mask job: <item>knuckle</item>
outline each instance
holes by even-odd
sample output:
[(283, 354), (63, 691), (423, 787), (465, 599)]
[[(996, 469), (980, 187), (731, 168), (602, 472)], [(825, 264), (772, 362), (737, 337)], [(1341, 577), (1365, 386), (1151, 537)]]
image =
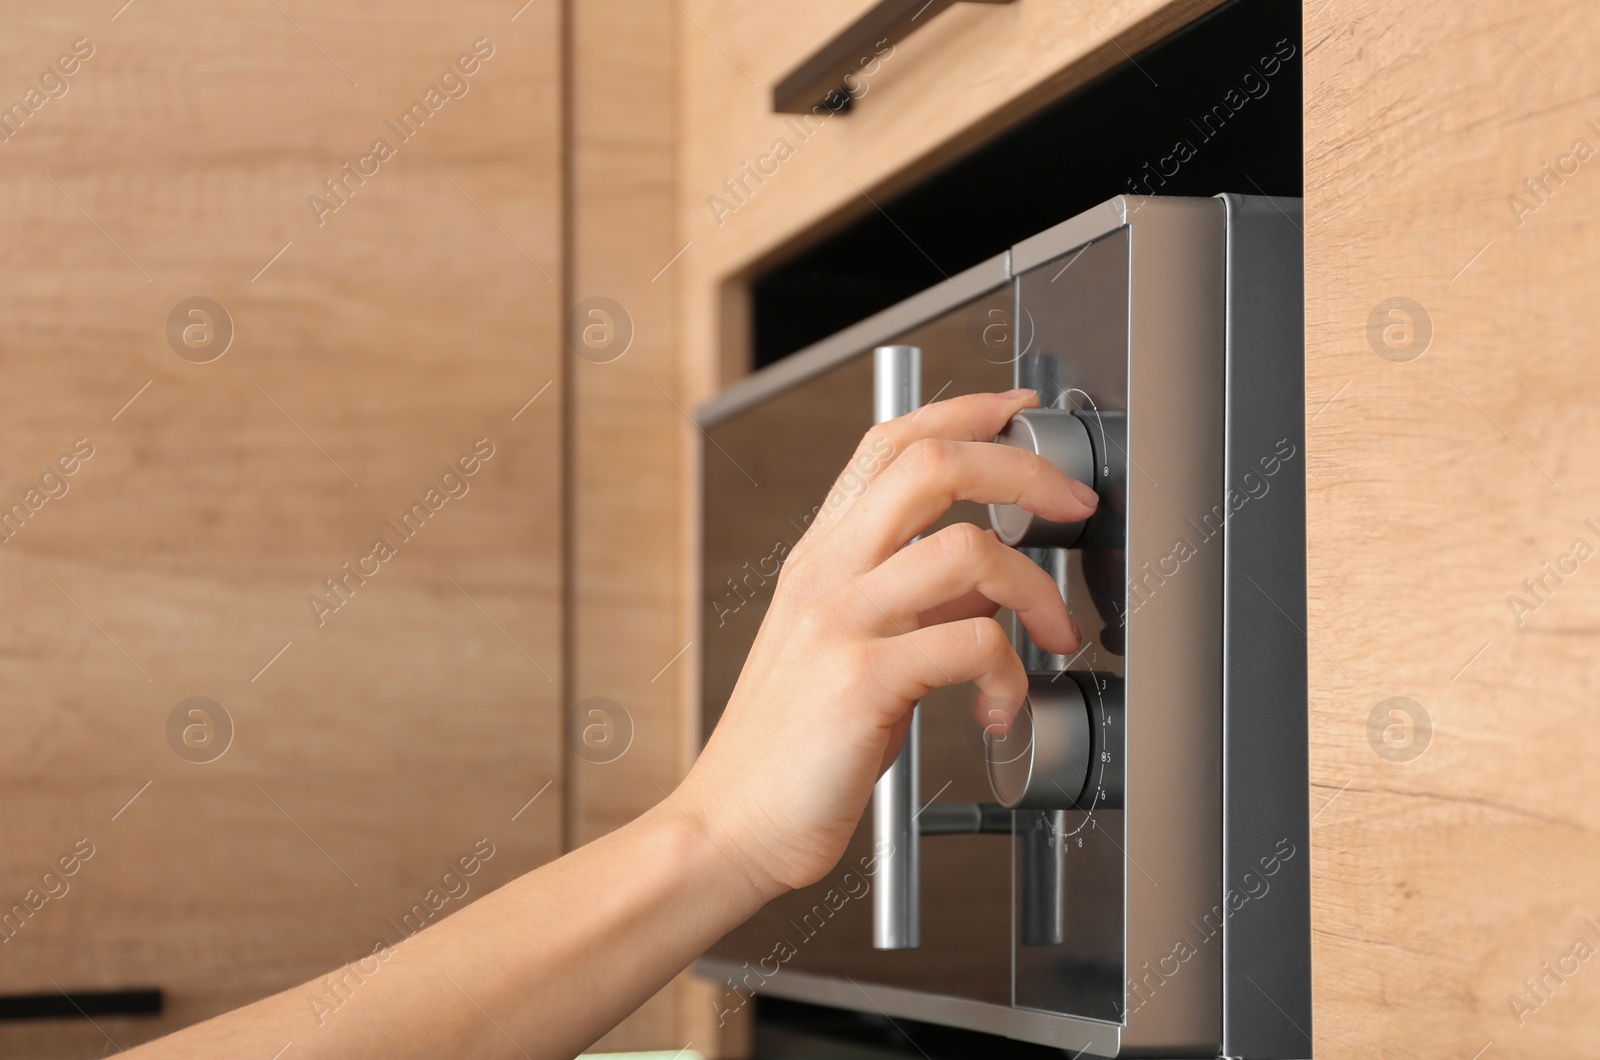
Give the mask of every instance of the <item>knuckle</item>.
[(974, 524), (967, 522), (953, 523), (937, 533), (941, 545), (952, 558), (962, 561), (971, 562), (981, 559), (988, 550), (989, 539), (985, 533)]
[(785, 625), (793, 632), (796, 644), (815, 646), (835, 645), (855, 639), (859, 624), (852, 614), (848, 598), (842, 598), (838, 591), (823, 590), (807, 598), (796, 601)]
[(815, 600), (798, 609), (794, 622), (794, 628), (802, 642), (809, 642), (817, 639), (830, 628), (831, 623), (825, 618), (824, 609)]
[(821, 585), (823, 576), (823, 566), (819, 558), (809, 551), (797, 556), (791, 556), (780, 568), (777, 582), (779, 591), (786, 596), (796, 594), (809, 597)]
[(803, 583), (805, 579), (804, 568), (807, 561), (803, 556), (799, 557), (792, 555), (780, 566), (776, 580), (774, 593), (775, 597), (786, 595), (799, 583)]
[(1065, 474), (1048, 459), (1040, 454), (1014, 449), (1020, 459), (1016, 481), (1020, 501), (1025, 498), (1033, 504), (1052, 496), (1060, 487)]
[(914, 441), (906, 448), (900, 461), (914, 478), (941, 478), (948, 468), (953, 454), (948, 444), (940, 440), (925, 438)]
[(1018, 463), (1018, 469), (1024, 481), (1030, 485), (1036, 483), (1045, 476), (1055, 471), (1054, 465), (1045, 457), (1040, 454), (1017, 447), (1007, 447)]
[(874, 425), (864, 435), (858, 450), (859, 455), (871, 458), (881, 458), (893, 453), (896, 448), (897, 429), (894, 420)]
[(998, 657), (1008, 654), (1013, 654), (1010, 639), (1003, 626), (995, 618), (986, 617), (975, 620), (974, 635), (979, 649), (987, 657)]
[(907, 674), (904, 661), (891, 647), (887, 640), (873, 639), (866, 642), (860, 649), (859, 663), (867, 678), (881, 691), (893, 697), (910, 699), (919, 697), (921, 693), (914, 679)]

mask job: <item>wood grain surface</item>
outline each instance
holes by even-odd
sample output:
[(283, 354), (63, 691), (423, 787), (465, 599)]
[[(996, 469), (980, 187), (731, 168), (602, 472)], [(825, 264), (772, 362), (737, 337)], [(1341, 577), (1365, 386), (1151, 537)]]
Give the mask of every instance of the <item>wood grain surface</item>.
[(1592, 720), (1600, 684), (1600, 571), (1577, 557), (1600, 548), (1600, 473), (1592, 456), (1600, 442), (1591, 320), (1600, 286), (1594, 250), (1600, 186), (1596, 53), (1600, 37), (1592, 6), (1580, 3), (1311, 3), (1305, 9), (1307, 368), (1315, 1025), (1318, 1056), (1542, 1057), (1587, 1055), (1596, 1043), (1600, 972), (1573, 951), (1600, 952), (1600, 731)]
[[(600, 0), (570, 4), (569, 348), (571, 355), (569, 527), (571, 546), (568, 628), (570, 659), (568, 835), (575, 846), (613, 830), (667, 796), (681, 778), (696, 750), (688, 690), (696, 651), (684, 609), (690, 568), (683, 562), (691, 537), (694, 429), (675, 332), (677, 285), (687, 250), (679, 237), (674, 197), (680, 133), (676, 124), (677, 28), (683, 17), (668, 0)], [(676, 980), (595, 1046), (596, 1051), (692, 1048), (701, 1055), (744, 1054), (743, 1028), (706, 1023), (711, 1010), (705, 987), (688, 975)]]
[[(0, 599), (5, 599), (0, 758), (8, 817), (0, 912), (37, 903), (0, 929), (0, 991), (16, 993), (161, 985), (166, 1016), (0, 1026), (0, 1053), (96, 1056), (290, 984), (369, 950), (484, 837), (497, 852), (444, 909), (625, 821), (669, 791), (694, 751), (693, 605), (692, 407), (745, 370), (745, 277), (776, 252), (816, 238), (985, 136), (1212, 6), (1203, 0), (960, 5), (896, 48), (849, 119), (821, 122), (729, 213), (709, 202), (791, 128), (770, 112), (770, 86), (869, 4), (575, 3), (457, 4), (447, 10), (138, 0), (90, 5), (10, 4), (0, 20), (0, 128), (0, 433)], [(1581, 2), (1308, 0), (1304, 7), (1315, 994), (1318, 1056), (1576, 1056), (1593, 1040), (1600, 979), (1600, 800), (1595, 777), (1600, 518), (1592, 336), (1600, 175), (1600, 26)], [(604, 1045), (740, 1052), (705, 1021), (704, 987), (685, 980), (645, 1006)], [(232, 743), (215, 762), (182, 741), (190, 696), (214, 700), (233, 723)], [(583, 343), (572, 310), (597, 297), (621, 307), (632, 336), (624, 352)], [(197, 296), (225, 308), (233, 336), (220, 356), (204, 328), (169, 342), (168, 315)], [(397, 547), (365, 580), (329, 591), (381, 536)], [(583, 735), (596, 720), (633, 733), (619, 758)], [(494, 46), (473, 72), (442, 76), (478, 40)], [(438, 93), (402, 138), (394, 126), (433, 86)], [(482, 438), (494, 455), (445, 479)], [(388, 528), (420, 501), (414, 536)]]
[[(23, 505), (0, 544), (4, 652), (0, 654), (0, 790), (7, 806), (0, 902), (11, 914), (0, 949), (0, 993), (158, 986), (167, 994), (163, 1017), (0, 1025), (0, 1054), (98, 1056), (311, 977), (399, 937), (401, 919), (420, 902), (437, 917), (559, 852), (563, 792), (560, 777), (561, 549), (559, 10), (555, 3), (418, 5), (119, 1), (93, 4), (10, 3), (0, 15), (0, 101), (17, 101), (0, 130), (0, 498)], [(199, 296), (221, 305), (232, 328), (180, 313), (177, 345), (166, 334), (174, 308)], [(483, 839), (495, 852), (471, 877), (442, 878)], [(234, 728), (223, 756), (203, 765), (205, 726)], [(58, 863), (82, 838), (94, 852), (65, 877)], [(199, 718), (168, 719), (191, 696), (214, 701)], [(50, 469), (76, 446), (94, 451), (65, 476)]]

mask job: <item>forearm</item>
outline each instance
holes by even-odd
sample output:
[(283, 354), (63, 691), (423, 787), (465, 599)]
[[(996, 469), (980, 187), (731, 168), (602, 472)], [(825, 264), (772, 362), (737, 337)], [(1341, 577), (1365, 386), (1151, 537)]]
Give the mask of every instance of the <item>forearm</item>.
[[(921, 538), (955, 500), (1015, 504), (1054, 522), (1083, 522), (1095, 509), (1096, 495), (1037, 455), (989, 443), (1019, 409), (1038, 405), (1036, 393), (1021, 391), (954, 398), (874, 428), (786, 560), (754, 647), (720, 721), (685, 784), (641, 819), (485, 897), (435, 926), (350, 968), (144, 1047), (144, 1057), (449, 1056), (551, 1058), (572, 1056), (633, 1010), (712, 943), (781, 891), (815, 883), (839, 862), (870, 798), (873, 782), (905, 744), (915, 703), (932, 689), (969, 680), (978, 685), (978, 723), (1005, 728), (1024, 700), (1028, 680), (1007, 633), (993, 618), (999, 607), (1013, 610), (1040, 648), (1067, 655), (1082, 643), (1054, 581), (1034, 563), (969, 524), (958, 523)], [(326, 999), (336, 983), (340, 1001), (330, 1012)]]
[(288, 1056), (483, 1057), (570, 1057), (591, 1043), (660, 988), (714, 941), (754, 912), (765, 898), (687, 810), (668, 800), (628, 825), (487, 895), (439, 924), (366, 961), (374, 970), (330, 1013), (323, 977), (146, 1046), (135, 1055), (150, 1057), (212, 1056), (253, 1051), (269, 1057), (292, 1041)]

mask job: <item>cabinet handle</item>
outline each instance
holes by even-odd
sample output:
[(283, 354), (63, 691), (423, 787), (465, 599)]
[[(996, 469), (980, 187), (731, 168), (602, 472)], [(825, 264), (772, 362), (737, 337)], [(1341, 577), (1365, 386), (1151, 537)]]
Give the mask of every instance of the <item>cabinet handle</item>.
[(809, 57), (778, 83), (773, 90), (773, 110), (780, 113), (806, 113), (819, 106), (833, 112), (848, 112), (856, 94), (851, 80), (861, 69), (875, 61), (884, 47), (892, 47), (956, 2), (1004, 4), (1015, 0), (880, 0), (853, 24)]

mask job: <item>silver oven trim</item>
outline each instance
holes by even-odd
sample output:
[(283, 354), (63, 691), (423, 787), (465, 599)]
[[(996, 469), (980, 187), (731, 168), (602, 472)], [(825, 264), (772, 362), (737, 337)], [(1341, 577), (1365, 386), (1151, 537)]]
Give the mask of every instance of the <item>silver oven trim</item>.
[[(1223, 947), (1192, 939), (1207, 914), (1221, 915), (1223, 742), (1221, 599), (1223, 558), (1220, 543), (1200, 543), (1178, 573), (1159, 579), (1161, 589), (1125, 613), (1126, 774), (1123, 900), (1125, 970), (1123, 1047), (1138, 1054), (1214, 1055), (1222, 1042)], [(1225, 213), (1223, 202), (1206, 198), (1121, 196), (1013, 247), (1013, 268), (1024, 285), (1082, 247), (1125, 225), (1131, 232), (1128, 264), (1126, 569), (1129, 593), (1143, 570), (1158, 567), (1224, 495)], [(1187, 943), (1182, 974), (1160, 972), (1161, 963)], [(1143, 984), (1137, 1005), (1133, 984)]]
[(1304, 301), (1302, 200), (1220, 195), (1228, 213), (1227, 398), (1227, 484), (1235, 489), (1257, 472), (1257, 460), (1284, 438), (1299, 448), (1264, 495), (1228, 519), (1224, 566), (1224, 891), (1261, 879), (1261, 858), (1286, 839), (1297, 851), (1271, 876), (1271, 890), (1244, 915), (1228, 920), (1224, 934), (1224, 1051), (1229, 1055), (1256, 1057), (1309, 1057), (1312, 1053), (1310, 862), (1308, 688), (1306, 627)]
[(701, 427), (713, 426), (777, 393), (817, 375), (846, 360), (934, 318), (955, 307), (1006, 285), (1012, 280), (1011, 251), (1006, 251), (838, 332), (736, 382), (697, 409), (695, 419)]
[[(1125, 616), (1126, 776), (1126, 971), (1130, 982), (1149, 983), (1146, 961), (1157, 970), (1154, 997), (1136, 1004), (1131, 996), (1124, 1040), (1129, 1048), (1178, 1055), (1213, 1055), (1221, 1044), (1222, 949), (1193, 938), (1198, 923), (1222, 902), (1222, 720), (1221, 546), (1199, 542), (1195, 555), (1148, 600)], [(1223, 204), (1211, 199), (1117, 199), (1130, 227), (1126, 573), (1131, 591), (1146, 561), (1157, 569), (1180, 541), (1192, 541), (1194, 520), (1202, 520), (1224, 496), (1225, 222)], [(1162, 982), (1160, 962), (1184, 939), (1198, 951), (1178, 974)]]
[[(878, 984), (860, 984), (850, 980), (786, 970), (768, 979), (758, 993), (819, 1005), (856, 1011), (879, 1011), (888, 1015), (1003, 1036), (1015, 1040), (1072, 1050), (1076, 1055), (1115, 1056), (1120, 1049), (1121, 1028), (1115, 1025)], [(702, 958), (693, 965), (696, 973), (719, 982), (745, 974), (745, 967), (716, 958)]]
[(1135, 208), (1130, 212), (1128, 197), (1118, 196), (1016, 244), (1011, 250), (1011, 268), (1014, 275), (1018, 275), (1110, 234), (1128, 223), (1131, 215), (1138, 212), (1138, 205), (1152, 200), (1134, 199)]

